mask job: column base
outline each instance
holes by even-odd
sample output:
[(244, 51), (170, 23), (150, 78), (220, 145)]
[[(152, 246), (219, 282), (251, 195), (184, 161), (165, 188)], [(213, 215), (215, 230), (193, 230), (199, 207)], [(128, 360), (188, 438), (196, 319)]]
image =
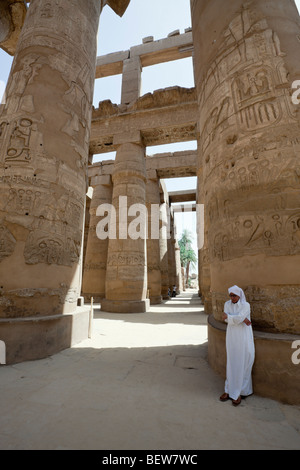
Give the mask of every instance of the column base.
[(159, 296), (160, 295), (156, 296), (150, 297), (150, 305), (152, 305), (161, 304), (163, 300), (162, 301), (162, 297), (161, 295)]
[(138, 301), (120, 300), (114, 300), (102, 299), (101, 304), (101, 310), (106, 312), (113, 313), (143, 313), (148, 311), (150, 307), (150, 300), (148, 299)]
[[(255, 351), (255, 360), (252, 373), (253, 385), (254, 394), (269, 398), (292, 405), (300, 405), (300, 364), (293, 364), (292, 355), (296, 350), (292, 348), (293, 341), (300, 341), (300, 336), (297, 335), (269, 333), (254, 331)], [(225, 379), (226, 373), (226, 325), (216, 320), (211, 314), (208, 318), (208, 361), (211, 367)]]
[(75, 312), (66, 314), (43, 317), (36, 317), (5, 319), (0, 319), (0, 340), (5, 344), (5, 359), (0, 357), (0, 363), (9, 365), (27, 361), (42, 359), (57, 353), (79, 343), (88, 338), (90, 314), (90, 309), (85, 307), (78, 307)]

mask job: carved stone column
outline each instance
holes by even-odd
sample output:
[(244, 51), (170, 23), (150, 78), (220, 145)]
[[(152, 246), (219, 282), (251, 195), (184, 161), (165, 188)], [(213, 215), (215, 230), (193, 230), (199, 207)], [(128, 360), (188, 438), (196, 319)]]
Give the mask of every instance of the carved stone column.
[[(0, 264), (1, 280), (0, 319), (18, 319), (32, 317), (51, 317), (75, 311), (80, 293), (81, 268), (80, 264), (86, 188), (86, 170), (88, 158), (90, 128), (96, 57), (96, 41), (101, 4), (100, 0), (79, 0), (75, 3), (68, 0), (53, 2), (46, 0), (32, 0), (24, 24), (7, 86), (6, 101), (0, 119)], [(64, 342), (66, 335), (70, 343), (71, 332), (69, 328), (53, 341), (53, 349), (59, 349), (59, 341)], [(22, 357), (22, 345), (18, 350)], [(13, 326), (17, 332), (17, 321)], [(16, 333), (15, 342), (19, 341)]]
[(91, 177), (91, 185), (94, 189), (90, 209), (90, 221), (88, 229), (87, 246), (83, 274), (82, 294), (87, 301), (93, 296), (95, 302), (98, 302), (105, 297), (106, 268), (109, 238), (109, 217), (110, 207), (112, 200), (112, 184), (110, 175), (100, 175)]
[[(250, 304), (255, 336), (256, 358), (253, 372), (255, 392), (292, 403), (299, 402), (299, 367), (291, 363), (291, 343), (300, 333), (300, 208), (299, 192), (300, 188), (299, 167), (300, 148), (299, 129), (299, 105), (292, 103), (292, 83), (300, 78), (300, 22), (294, 1), (269, 0), (263, 1), (191, 0), (194, 47), (194, 65), (199, 107), (200, 156), (203, 172), (205, 210), (209, 218), (207, 230), (211, 281), (213, 316), (209, 317), (208, 355), (211, 366), (224, 373), (225, 327), (221, 321), (224, 301), (228, 299), (227, 288), (236, 283), (243, 288)], [(288, 339), (277, 332), (291, 334)]]
[[(146, 299), (147, 291), (147, 267), (146, 234), (147, 219), (146, 208), (146, 182), (145, 149), (138, 137), (129, 143), (125, 141), (131, 136), (124, 135), (117, 151), (113, 174), (113, 191), (112, 204), (116, 212), (116, 225), (115, 238), (111, 237), (109, 241), (107, 264), (106, 291), (105, 299), (101, 302), (102, 311), (126, 313), (147, 311), (150, 299)], [(133, 206), (139, 203), (139, 207)]]
[(155, 170), (151, 170), (147, 172), (146, 198), (147, 202), (148, 220), (147, 258), (148, 287), (150, 302), (152, 304), (157, 304), (162, 302), (161, 287), (161, 277), (160, 254), (160, 234), (159, 227), (160, 221), (159, 217), (160, 213), (160, 191), (159, 180)]
[[(198, 247), (201, 246), (198, 250), (198, 262), (199, 284), (199, 294), (201, 297), (204, 306), (205, 314), (212, 314), (212, 302), (211, 287), (210, 260), (208, 240), (209, 225), (210, 219), (208, 212), (205, 208), (204, 200), (205, 201), (204, 193), (203, 174), (202, 167), (199, 167), (197, 174), (197, 179), (198, 183), (197, 188), (197, 198), (198, 204), (204, 204), (204, 222), (203, 240), (198, 240)], [(199, 220), (199, 230), (203, 230), (200, 225), (203, 221)], [(201, 158), (199, 158), (199, 164), (201, 164)]]
[(168, 291), (170, 286), (169, 281), (168, 258), (168, 247), (169, 225), (169, 216), (168, 218), (169, 209), (166, 200), (166, 190), (161, 194), (160, 217), (160, 258), (161, 280), (161, 290), (163, 299), (165, 300), (169, 299)]
[(171, 293), (172, 291), (173, 285), (177, 285), (176, 282), (176, 275), (175, 254), (175, 226), (174, 215), (171, 210), (170, 217), (170, 236), (168, 240), (168, 257), (169, 285), (170, 289), (171, 287)]
[(299, 108), (292, 103), (291, 97), (293, 80), (299, 79), (300, 27), (299, 16), (293, 1), (285, 2), (284, 11), (280, 0), (264, 1), (255, 0), (247, 2), (240, 0), (222, 2), (218, 0), (206, 1), (192, 1), (195, 70), (200, 110), (199, 128), (205, 199), (205, 207), (209, 215), (208, 239), (211, 262), (211, 276), (214, 316), (221, 319), (226, 288), (235, 283), (246, 289), (246, 295), (252, 305), (252, 313), (254, 324), (269, 331), (300, 332), (300, 264), (299, 159), (300, 151), (299, 128)]
[(177, 292), (178, 294), (181, 292), (182, 288), (182, 282), (181, 265), (180, 252), (180, 248), (178, 242), (178, 241), (176, 238), (174, 247), (175, 251), (175, 284), (177, 287)]

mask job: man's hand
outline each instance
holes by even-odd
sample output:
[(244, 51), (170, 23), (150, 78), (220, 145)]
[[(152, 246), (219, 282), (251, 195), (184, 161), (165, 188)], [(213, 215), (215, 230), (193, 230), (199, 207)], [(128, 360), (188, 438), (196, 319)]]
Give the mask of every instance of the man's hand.
[(224, 321), (227, 319), (228, 315), (224, 312), (223, 311), (222, 318)]
[(244, 323), (248, 326), (252, 325), (251, 324), (251, 321), (248, 320), (248, 318), (245, 318)]

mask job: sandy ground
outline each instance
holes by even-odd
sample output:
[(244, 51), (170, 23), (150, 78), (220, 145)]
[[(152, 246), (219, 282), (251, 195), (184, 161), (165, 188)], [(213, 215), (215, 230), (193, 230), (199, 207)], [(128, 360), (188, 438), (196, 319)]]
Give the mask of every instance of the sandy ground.
[(151, 307), (149, 312), (142, 314), (107, 314), (95, 306), (92, 338), (76, 346), (46, 359), (9, 366), (0, 366), (0, 449), (67, 450), (179, 450), (242, 449), (259, 450), (300, 449), (300, 408), (253, 395), (242, 401), (241, 406), (233, 407), (230, 401), (223, 403), (218, 400), (224, 386), (223, 380), (207, 364), (207, 318), (196, 294), (191, 290), (163, 304)]

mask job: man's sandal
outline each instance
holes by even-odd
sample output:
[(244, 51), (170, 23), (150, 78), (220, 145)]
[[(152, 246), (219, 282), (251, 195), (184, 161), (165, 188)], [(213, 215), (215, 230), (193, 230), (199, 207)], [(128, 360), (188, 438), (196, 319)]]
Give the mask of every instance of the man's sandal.
[(223, 393), (220, 397), (220, 401), (224, 402), (228, 400), (229, 400), (229, 395), (227, 393)]
[(238, 399), (234, 400), (232, 400), (232, 405), (234, 406), (238, 406), (241, 402), (241, 396), (239, 396)]

